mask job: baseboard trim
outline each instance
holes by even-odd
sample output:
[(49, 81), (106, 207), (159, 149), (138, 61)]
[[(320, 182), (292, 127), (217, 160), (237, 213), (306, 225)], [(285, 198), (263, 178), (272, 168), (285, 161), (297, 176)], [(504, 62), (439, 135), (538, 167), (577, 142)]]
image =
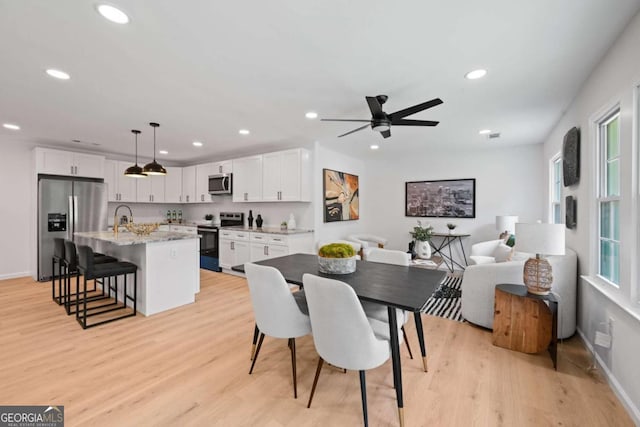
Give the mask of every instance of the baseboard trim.
[(31, 273), (27, 271), (28, 272), (21, 272), (6, 274), (0, 275), (0, 280), (10, 279), (24, 277), (29, 276), (32, 274)]
[(601, 358), (594, 350), (592, 345), (580, 328), (577, 328), (578, 334), (590, 352), (593, 354), (598, 365), (604, 374), (609, 384), (616, 395), (618, 397), (636, 425), (640, 427), (640, 410), (629, 397), (617, 379), (609, 369)]

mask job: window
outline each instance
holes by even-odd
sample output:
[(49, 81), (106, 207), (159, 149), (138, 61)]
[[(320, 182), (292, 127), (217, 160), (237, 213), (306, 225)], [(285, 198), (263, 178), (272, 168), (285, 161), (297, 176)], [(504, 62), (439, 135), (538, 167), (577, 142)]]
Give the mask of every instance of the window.
[(612, 114), (606, 117), (598, 126), (599, 173), (598, 192), (598, 235), (599, 239), (598, 252), (598, 275), (614, 284), (619, 286), (620, 276), (620, 214), (619, 210), (620, 200), (620, 166), (619, 109)]
[(552, 158), (550, 166), (551, 183), (550, 196), (550, 222), (556, 224), (564, 223), (562, 216), (561, 200), (562, 188), (562, 158), (560, 153)]

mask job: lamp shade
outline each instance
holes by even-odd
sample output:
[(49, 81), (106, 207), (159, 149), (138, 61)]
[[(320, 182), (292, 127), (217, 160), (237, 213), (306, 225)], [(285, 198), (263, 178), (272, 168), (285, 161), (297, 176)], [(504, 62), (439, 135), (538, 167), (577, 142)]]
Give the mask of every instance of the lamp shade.
[(512, 215), (504, 215), (502, 216), (496, 216), (496, 230), (500, 232), (506, 231), (510, 234), (515, 234), (515, 224), (519, 221), (519, 217)]
[(516, 250), (522, 252), (546, 255), (565, 255), (565, 224), (520, 223), (515, 224), (515, 233), (517, 237)]

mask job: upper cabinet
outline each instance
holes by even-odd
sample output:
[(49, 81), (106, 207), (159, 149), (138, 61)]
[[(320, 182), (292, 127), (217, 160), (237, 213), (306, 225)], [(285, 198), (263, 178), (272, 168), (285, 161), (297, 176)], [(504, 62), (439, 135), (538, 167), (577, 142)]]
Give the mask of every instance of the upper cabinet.
[(257, 155), (233, 160), (233, 183), (233, 202), (249, 202), (262, 201), (262, 171), (263, 155)]
[(289, 150), (265, 154), (263, 156), (262, 185), (262, 197), (263, 201), (310, 201), (310, 154), (307, 150), (301, 149)]
[(165, 203), (183, 203), (182, 190), (182, 168), (178, 167), (165, 167), (167, 171), (167, 175), (165, 177)]
[(303, 149), (294, 149), (234, 160), (233, 165), (234, 180), (233, 185), (233, 202), (262, 201), (267, 202), (290, 201), (299, 201), (306, 202), (310, 201), (311, 176), (310, 151)]
[(196, 202), (200, 203), (205, 202), (212, 202), (212, 197), (209, 193), (208, 187), (209, 177), (211, 175), (217, 174), (217, 168), (215, 163), (208, 163), (206, 164), (202, 164), (196, 165)]
[(107, 185), (108, 189), (108, 201), (113, 202), (136, 202), (136, 182), (138, 179), (125, 176), (124, 171), (133, 164), (130, 162), (111, 160), (104, 160), (105, 168), (104, 181)]
[(232, 173), (233, 170), (232, 165), (232, 160), (228, 160), (226, 161), (213, 163), (213, 174), (228, 174)]
[(35, 148), (36, 166), (36, 173), (45, 174), (97, 178), (103, 178), (105, 171), (105, 158), (102, 156), (42, 148)]
[(196, 203), (196, 166), (189, 166), (182, 168), (182, 203)]
[(136, 202), (153, 202), (158, 203), (165, 202), (165, 176), (158, 175), (154, 176), (148, 176), (144, 178), (135, 179), (137, 186), (137, 195)]

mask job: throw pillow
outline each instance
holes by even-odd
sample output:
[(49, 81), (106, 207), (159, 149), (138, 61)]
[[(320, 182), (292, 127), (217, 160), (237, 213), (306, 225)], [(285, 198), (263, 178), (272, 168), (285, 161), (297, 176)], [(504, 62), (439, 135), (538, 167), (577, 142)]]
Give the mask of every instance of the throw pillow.
[(492, 254), (496, 261), (497, 262), (504, 262), (509, 261), (512, 255), (512, 253), (513, 249), (505, 244), (504, 243), (500, 243), (496, 248)]

